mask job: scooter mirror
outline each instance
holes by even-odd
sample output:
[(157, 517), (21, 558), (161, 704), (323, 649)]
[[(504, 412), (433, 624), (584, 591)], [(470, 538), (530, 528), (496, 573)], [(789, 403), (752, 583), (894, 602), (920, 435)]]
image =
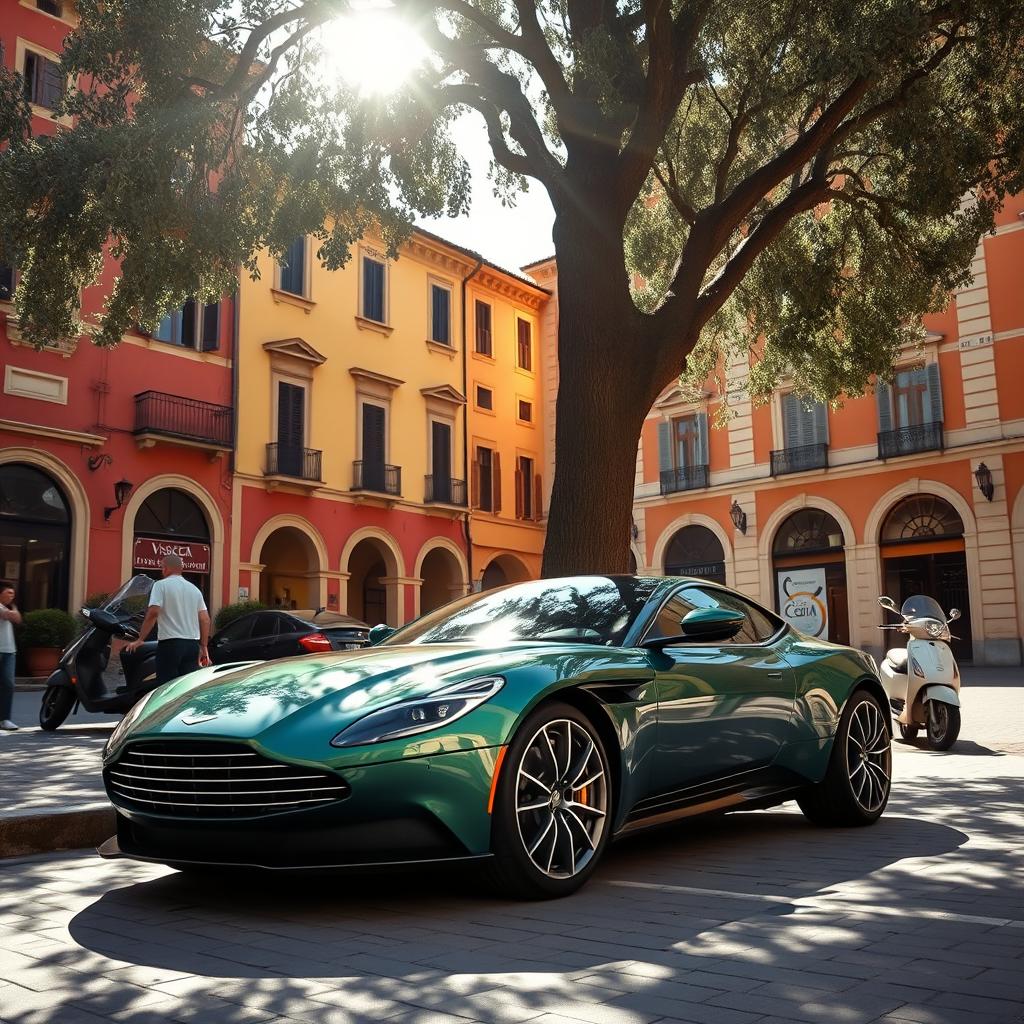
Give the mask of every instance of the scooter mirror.
[(880, 596), (877, 601), (881, 607), (898, 614), (898, 609), (893, 600), (887, 596)]
[(955, 621), (961, 617), (961, 612), (958, 608), (954, 608), (950, 610), (948, 617), (948, 621)]

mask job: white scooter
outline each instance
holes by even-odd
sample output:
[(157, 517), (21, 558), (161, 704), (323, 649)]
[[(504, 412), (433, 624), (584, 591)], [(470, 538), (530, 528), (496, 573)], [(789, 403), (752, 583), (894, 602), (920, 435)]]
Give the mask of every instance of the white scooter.
[(881, 629), (894, 629), (909, 635), (907, 647), (888, 650), (880, 668), (880, 676), (889, 698), (902, 738), (909, 741), (915, 739), (921, 726), (926, 728), (928, 746), (934, 750), (948, 750), (955, 743), (961, 727), (960, 700), (960, 672), (949, 646), (951, 638), (949, 623), (961, 617), (958, 609), (952, 609), (947, 617), (935, 599), (922, 595), (907, 598), (900, 610), (888, 596), (879, 597), (879, 604), (888, 611), (902, 617), (900, 625), (882, 625)]

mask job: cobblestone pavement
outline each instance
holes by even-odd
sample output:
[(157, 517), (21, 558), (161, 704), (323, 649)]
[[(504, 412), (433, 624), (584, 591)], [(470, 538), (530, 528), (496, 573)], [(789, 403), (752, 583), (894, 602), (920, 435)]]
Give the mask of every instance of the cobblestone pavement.
[(788, 807), (674, 827), (617, 844), (589, 887), (567, 901), (527, 904), (499, 901), (468, 888), (464, 878), (442, 873), (198, 883), (163, 868), (100, 860), (86, 853), (0, 862), (0, 1020), (8, 1024), (77, 1024), (174, 1022), (343, 1024), (383, 1020), (414, 1024), (533, 1021), (537, 1024), (781, 1024), (787, 1022), (926, 1024), (1024, 1022), (1024, 686), (980, 685), (965, 694), (965, 738), (954, 753), (938, 754), (896, 743), (894, 796), (884, 819), (871, 830), (818, 831)]

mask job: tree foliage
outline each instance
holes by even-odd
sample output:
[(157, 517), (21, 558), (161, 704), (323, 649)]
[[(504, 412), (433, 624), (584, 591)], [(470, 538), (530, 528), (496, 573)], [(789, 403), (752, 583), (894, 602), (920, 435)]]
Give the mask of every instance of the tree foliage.
[[(432, 53), (392, 95), (368, 97), (330, 73), (320, 28), (349, 9), (346, 0), (80, 0), (81, 25), (69, 42), (63, 62), (86, 86), (67, 102), (78, 126), (53, 138), (31, 138), (15, 82), (0, 81), (0, 128), (8, 146), (0, 163), (0, 257), (23, 267), (19, 300), (24, 333), (36, 342), (75, 331), (76, 292), (93, 279), (107, 243), (123, 268), (95, 336), (100, 344), (114, 344), (131, 324), (153, 325), (162, 311), (193, 294), (208, 296), (230, 289), (238, 264), (255, 273), (255, 253), (266, 246), (279, 255), (300, 231), (316, 236), (326, 265), (342, 266), (353, 241), (374, 224), (395, 249), (416, 214), (464, 213), (471, 199), (466, 165), (451, 142), (451, 121), (466, 110), (480, 116), (493, 154), (495, 187), (507, 197), (533, 178), (553, 201), (563, 320), (558, 347), (564, 372), (559, 414), (602, 415), (581, 405), (584, 385), (608, 401), (625, 380), (630, 403), (646, 407), (677, 376), (702, 381), (725, 347), (756, 350), (749, 388), (763, 397), (785, 371), (805, 393), (824, 399), (861, 391), (872, 373), (889, 374), (895, 354), (965, 276), (971, 253), (1008, 191), (1022, 188), (1024, 6), (1017, 0), (505, 0), (393, 0), (396, 13), (416, 26)], [(578, 516), (579, 485), (566, 483), (560, 463), (550, 517)], [(629, 513), (621, 493), (614, 501), (616, 523)]]

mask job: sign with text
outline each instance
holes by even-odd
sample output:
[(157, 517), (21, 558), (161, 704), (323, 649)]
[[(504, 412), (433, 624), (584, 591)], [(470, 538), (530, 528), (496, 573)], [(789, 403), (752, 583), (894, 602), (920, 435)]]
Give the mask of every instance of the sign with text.
[(137, 537), (134, 542), (133, 555), (133, 569), (147, 571), (160, 569), (165, 556), (175, 554), (182, 558), (183, 564), (183, 571), (187, 573), (206, 574), (210, 572), (211, 554), (209, 544), (197, 542), (176, 541)]
[(818, 568), (783, 570), (777, 572), (780, 614), (794, 628), (813, 637), (827, 638), (828, 622), (825, 568)]

